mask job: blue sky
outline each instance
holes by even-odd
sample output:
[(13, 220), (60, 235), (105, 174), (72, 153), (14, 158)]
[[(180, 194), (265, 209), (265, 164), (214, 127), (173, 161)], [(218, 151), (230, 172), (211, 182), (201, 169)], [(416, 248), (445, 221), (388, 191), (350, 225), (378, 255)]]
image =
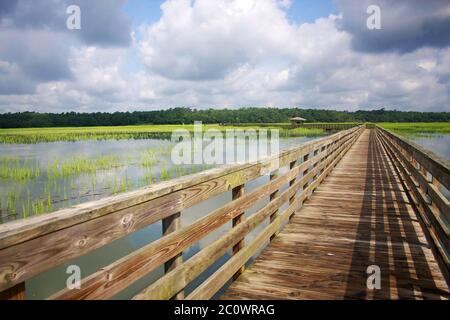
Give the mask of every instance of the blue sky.
[(124, 9), (125, 13), (131, 18), (134, 26), (136, 27), (142, 24), (147, 23), (151, 23), (155, 22), (160, 19), (161, 15), (161, 11), (160, 7), (164, 0), (151, 0), (147, 1), (137, 0), (130, 0), (125, 4)]
[(330, 14), (337, 14), (337, 9), (333, 2), (329, 0), (295, 0), (292, 4), (288, 12), (289, 18), (298, 23), (310, 22), (314, 22), (315, 19), (322, 17), (326, 17)]
[[(292, 0), (287, 8), (288, 0), (102, 0), (9, 0), (0, 2), (0, 86), (0, 112), (33, 111), (47, 112), (148, 110), (175, 107), (216, 108), (235, 108), (245, 106), (297, 107), (348, 110), (383, 108), (390, 109), (426, 111), (450, 111), (450, 2), (446, 0), (413, 1), (403, 0)], [(74, 3), (81, 8), (81, 30), (66, 28), (66, 8)], [(367, 8), (372, 5), (380, 6), (381, 30), (367, 28)], [(165, 2), (164, 12), (159, 8)]]
[[(288, 11), (288, 18), (297, 23), (312, 22), (316, 19), (322, 17), (326, 17), (330, 14), (337, 14), (337, 8), (331, 0), (293, 0), (292, 4)], [(160, 19), (161, 13), (160, 5), (165, 2), (162, 0), (150, 0), (146, 1), (138, 0), (129, 0), (124, 7), (124, 10), (128, 16), (132, 19), (133, 25), (136, 27), (145, 23), (153, 23)]]

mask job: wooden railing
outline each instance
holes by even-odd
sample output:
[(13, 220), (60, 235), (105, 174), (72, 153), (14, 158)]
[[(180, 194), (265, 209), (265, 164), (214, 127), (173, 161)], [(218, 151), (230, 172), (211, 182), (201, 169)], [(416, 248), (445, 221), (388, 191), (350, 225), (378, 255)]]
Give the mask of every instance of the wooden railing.
[(382, 128), (377, 126), (377, 136), (382, 143), (389, 157), (395, 166), (399, 174), (406, 189), (412, 198), (421, 217), (435, 246), (436, 251), (443, 270), (446, 274), (446, 278), (449, 279), (450, 261), (450, 241), (449, 237), (450, 231), (450, 203), (445, 194), (449, 194), (450, 186), (450, 164), (448, 160), (442, 158), (418, 145)]
[[(156, 184), (149, 187), (58, 211), (53, 213), (0, 225), (0, 298), (24, 298), (24, 282), (50, 269), (81, 256), (150, 225), (162, 220), (163, 236), (82, 279), (81, 289), (65, 289), (52, 295), (49, 299), (109, 299), (151, 272), (164, 265), (166, 274), (137, 295), (134, 299), (204, 299), (212, 297), (231, 279), (238, 277), (251, 257), (279, 232), (282, 227), (323, 180), (351, 146), (365, 128), (356, 127), (304, 144), (275, 156), (254, 163), (225, 166), (196, 174)], [(233, 200), (188, 225), (181, 225), (180, 218), (183, 210), (231, 190)], [(184, 262), (181, 253), (231, 220), (233, 225), (226, 233)], [(192, 292), (184, 292), (187, 285), (230, 250), (233, 254), (223, 265)], [(245, 193), (247, 183), (264, 175), (270, 175), (270, 182), (254, 190)], [(256, 203), (264, 199), (271, 199), (268, 204), (246, 219), (244, 213)], [(252, 240), (245, 244), (244, 237), (266, 220), (269, 224)], [(286, 169), (287, 173), (279, 175), (279, 168)], [(287, 204), (287, 209), (281, 211), (283, 204)], [(286, 190), (280, 191), (286, 185)]]
[[(313, 129), (322, 129), (330, 131), (341, 130), (345, 130), (353, 128), (364, 124), (355, 122), (353, 123), (328, 123), (312, 122), (302, 123), (301, 127)], [(245, 127), (257, 126), (255, 127), (274, 127), (286, 129), (291, 129), (296, 126), (291, 123), (256, 123), (258, 124), (252, 123), (224, 123), (220, 125), (226, 126)]]
[(320, 129), (332, 131), (339, 130), (346, 130), (362, 124), (354, 123), (304, 123), (302, 126), (306, 128), (313, 129)]

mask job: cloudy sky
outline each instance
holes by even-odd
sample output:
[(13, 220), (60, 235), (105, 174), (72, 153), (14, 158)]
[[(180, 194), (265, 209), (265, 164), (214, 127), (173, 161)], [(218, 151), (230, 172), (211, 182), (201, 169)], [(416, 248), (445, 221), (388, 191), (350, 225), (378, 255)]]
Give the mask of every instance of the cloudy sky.
[[(205, 108), (253, 106), (304, 107), (350, 110), (384, 107), (391, 109), (427, 111), (450, 111), (450, 0), (160, 0), (2, 0), (0, 4), (0, 113), (30, 110), (43, 112), (145, 110), (182, 106)], [(81, 30), (69, 30), (66, 25), (68, 5), (77, 4), (81, 10)], [(369, 5), (377, 5), (381, 11), (381, 30), (370, 30), (367, 26)]]

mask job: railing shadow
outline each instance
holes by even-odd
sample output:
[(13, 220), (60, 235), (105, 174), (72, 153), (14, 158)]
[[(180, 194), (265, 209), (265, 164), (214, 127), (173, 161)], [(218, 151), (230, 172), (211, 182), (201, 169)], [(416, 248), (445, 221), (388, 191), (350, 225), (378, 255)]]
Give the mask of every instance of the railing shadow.
[[(364, 185), (364, 195), (359, 217), (351, 263), (344, 296), (345, 299), (362, 299), (366, 298), (381, 299), (389, 299), (397, 297), (401, 299), (413, 299), (417, 297), (428, 298), (436, 298), (443, 293), (434, 283), (432, 273), (423, 249), (427, 244), (421, 241), (417, 228), (417, 219), (406, 202), (407, 198), (402, 188), (395, 171), (381, 144), (377, 139), (375, 130), (371, 130), (369, 138), (366, 179)], [(368, 289), (366, 281), (361, 281), (368, 278), (367, 268), (372, 265), (379, 266), (381, 273), (381, 289)]]

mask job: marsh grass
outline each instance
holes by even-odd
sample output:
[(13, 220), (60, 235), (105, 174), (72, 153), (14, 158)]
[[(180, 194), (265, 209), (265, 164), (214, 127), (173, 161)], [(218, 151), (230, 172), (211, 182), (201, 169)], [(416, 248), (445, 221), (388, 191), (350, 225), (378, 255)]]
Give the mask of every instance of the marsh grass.
[[(31, 128), (9, 129), (0, 129), (0, 143), (7, 144), (27, 144), (62, 141), (99, 140), (117, 140), (140, 139), (170, 139), (173, 131), (179, 129), (184, 129), (192, 133), (194, 130), (194, 125), (143, 125), (139, 126), (84, 127), (50, 128)], [(282, 126), (272, 125), (264, 125), (264, 129), (279, 129), (281, 137), (312, 136), (322, 135), (326, 133), (321, 129), (298, 128), (292, 129), (286, 128), (286, 123)], [(262, 127), (257, 125), (235, 126), (204, 125), (202, 130), (215, 129), (224, 132), (229, 129), (257, 129)]]
[[(170, 158), (172, 143), (144, 149), (134, 155), (101, 155), (94, 157), (80, 154), (67, 159), (51, 159), (41, 171), (37, 160), (22, 160), (18, 157), (0, 157), (0, 169), (4, 182), (0, 187), (8, 191), (0, 196), (0, 220), (19, 218), (24, 218), (45, 213), (89, 200), (93, 200), (99, 197), (121, 193), (188, 173), (187, 169), (170, 165)], [(128, 174), (130, 168), (134, 170), (142, 170), (142, 176), (131, 179)], [(19, 184), (22, 189), (10, 188)]]
[(377, 123), (382, 127), (389, 130), (396, 132), (402, 135), (406, 135), (420, 137), (424, 137), (433, 136), (437, 134), (440, 135), (450, 134), (450, 122), (435, 122), (431, 123)]
[(143, 168), (151, 168), (155, 166), (158, 162), (158, 157), (159, 155), (155, 149), (148, 149), (141, 152), (139, 165)]
[(27, 159), (21, 159), (18, 157), (1, 156), (0, 159), (0, 179), (6, 179), (25, 182), (25, 181), (37, 178), (40, 174), (40, 169), (38, 163), (34, 161)]
[(162, 181), (169, 180), (171, 177), (170, 172), (166, 167), (166, 160), (163, 159), (161, 162), (161, 166), (160, 181)]
[(94, 159), (90, 159), (83, 155), (79, 155), (70, 159), (61, 161), (59, 160), (55, 160), (48, 164), (47, 169), (47, 175), (48, 179), (52, 180), (57, 178), (64, 177), (78, 176), (85, 173), (95, 174), (100, 170), (110, 170), (121, 166), (122, 164), (118, 155), (112, 155), (102, 156), (98, 158)]
[(28, 144), (45, 142), (66, 141), (95, 140), (117, 140), (140, 139), (170, 139), (172, 131), (176, 129), (186, 129), (191, 132), (193, 131), (193, 125), (144, 125), (142, 126), (122, 126), (90, 127), (77, 127), (55, 128), (32, 128), (10, 129), (0, 129), (0, 143), (19, 144)]
[(280, 132), (280, 137), (300, 137), (304, 136), (307, 137), (316, 136), (320, 136), (325, 135), (325, 131), (323, 129), (309, 128), (304, 128), (298, 127), (300, 128), (286, 129), (281, 129)]

